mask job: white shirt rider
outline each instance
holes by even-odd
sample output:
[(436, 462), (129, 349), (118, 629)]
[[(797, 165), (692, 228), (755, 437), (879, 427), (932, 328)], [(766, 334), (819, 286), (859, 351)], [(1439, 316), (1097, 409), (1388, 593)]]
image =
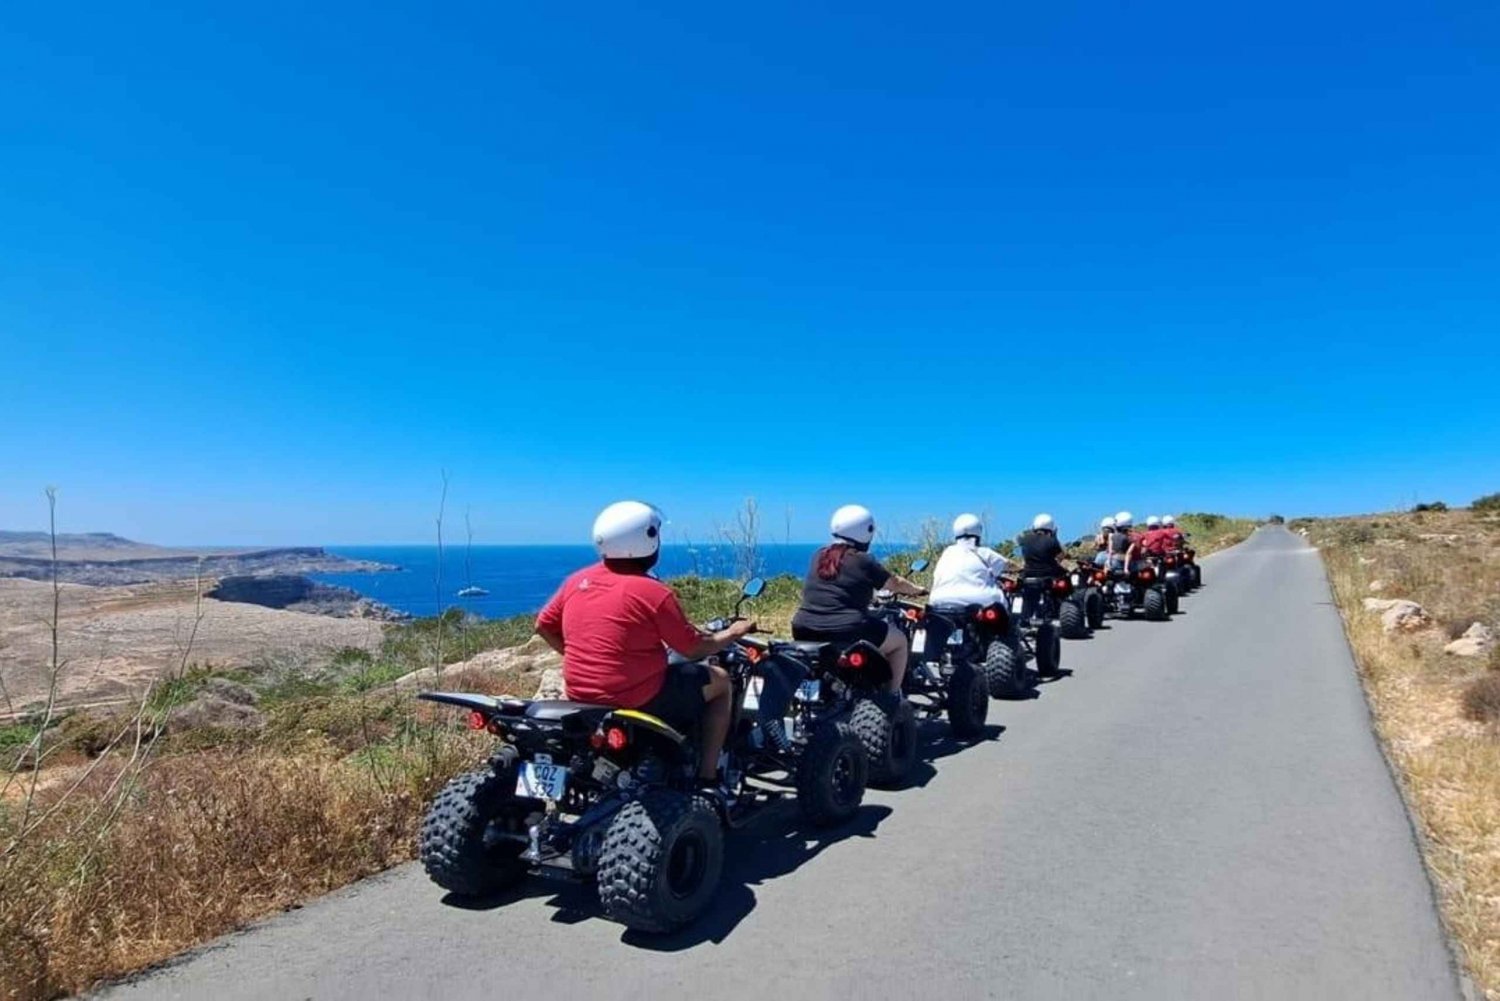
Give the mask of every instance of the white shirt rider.
[(1009, 566), (1006, 558), (994, 550), (980, 545), (975, 537), (962, 537), (944, 549), (933, 571), (933, 583), (928, 600), (930, 606), (958, 607), (973, 604), (987, 605), (994, 602), (1003, 602), (1008, 599), (1000, 586), (1000, 577)]

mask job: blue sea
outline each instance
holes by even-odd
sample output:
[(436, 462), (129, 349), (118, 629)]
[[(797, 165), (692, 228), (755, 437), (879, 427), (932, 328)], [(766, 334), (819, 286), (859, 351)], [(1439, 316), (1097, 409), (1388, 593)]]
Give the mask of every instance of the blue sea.
[[(537, 611), (570, 572), (597, 561), (591, 546), (458, 546), (443, 547), (440, 578), (437, 546), (326, 547), (331, 554), (401, 566), (401, 571), (382, 573), (339, 573), (311, 575), (318, 581), (348, 587), (393, 608), (417, 616), (432, 616), (442, 609), (457, 606), (489, 619)], [(761, 545), (751, 574), (729, 546), (665, 546), (656, 573), (663, 578), (686, 574), (743, 579), (753, 575), (804, 574), (817, 547), (813, 544)], [(472, 583), (489, 591), (487, 596), (460, 598), (456, 592)]]

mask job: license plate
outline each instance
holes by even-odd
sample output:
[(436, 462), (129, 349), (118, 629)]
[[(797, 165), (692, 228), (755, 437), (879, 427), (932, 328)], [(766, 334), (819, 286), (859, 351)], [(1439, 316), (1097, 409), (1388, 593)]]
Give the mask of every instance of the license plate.
[(1129, 594), (1131, 593), (1131, 589), (1130, 585), (1123, 583), (1117, 583), (1115, 586), (1115, 593), (1123, 595)]
[(553, 763), (549, 755), (538, 754), (532, 760), (523, 762), (517, 778), (515, 793), (518, 797), (560, 800), (565, 792), (567, 780), (567, 769), (562, 765)]
[(1014, 596), (1011, 601), (1011, 611), (1015, 614), (1022, 614), (1024, 603), (1024, 598), (1021, 596)]
[(799, 701), (806, 702), (816, 702), (820, 696), (820, 680), (809, 680), (802, 682), (796, 693), (796, 697)]
[(922, 653), (925, 649), (926, 633), (924, 629), (918, 629), (913, 631), (910, 647), (912, 653)]

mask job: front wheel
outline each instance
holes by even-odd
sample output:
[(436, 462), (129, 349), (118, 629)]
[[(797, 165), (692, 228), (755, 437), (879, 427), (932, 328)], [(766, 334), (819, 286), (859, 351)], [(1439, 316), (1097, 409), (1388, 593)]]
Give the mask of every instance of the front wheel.
[(598, 871), (598, 893), (605, 912), (611, 918), (637, 931), (660, 933), (676, 930), (693, 920), (709, 905), (720, 880), (724, 858), (722, 831), (717, 813), (703, 798), (659, 788), (624, 806), (609, 822), (601, 848)]
[(519, 881), (527, 869), (519, 857), (525, 845), (521, 841), (494, 838), (491, 824), (505, 817), (514, 802), (515, 775), (513, 751), (501, 767), (490, 767), (455, 777), (438, 793), (425, 817), (419, 835), (419, 859), (433, 883), (461, 897), (481, 897), (491, 895)]
[(868, 778), (868, 756), (863, 745), (847, 723), (823, 723), (813, 733), (797, 764), (796, 775), (797, 801), (803, 817), (816, 826), (829, 826), (849, 820), (861, 805)]
[(1069, 639), (1079, 639), (1086, 638), (1088, 631), (1085, 610), (1079, 602), (1072, 600), (1062, 602), (1059, 614), (1062, 636)]
[(909, 781), (917, 759), (917, 727), (914, 709), (904, 698), (898, 702), (894, 714), (889, 714), (875, 699), (866, 698), (857, 701), (848, 723), (864, 747), (869, 758), (869, 784), (883, 788), (900, 788)]
[(1020, 698), (1028, 689), (1024, 662), (1017, 644), (996, 638), (987, 645), (983, 673), (992, 698)]
[(982, 734), (989, 708), (990, 693), (984, 678), (970, 664), (958, 664), (950, 678), (946, 698), (946, 706), (949, 724), (954, 736), (964, 740), (974, 739)]
[(1095, 630), (1100, 628), (1103, 624), (1105, 613), (1103, 596), (1097, 589), (1091, 588), (1086, 592), (1085, 601), (1085, 611), (1088, 627)]
[(1056, 677), (1061, 671), (1061, 643), (1058, 629), (1049, 623), (1039, 627), (1036, 640), (1037, 669), (1040, 676), (1047, 677)]

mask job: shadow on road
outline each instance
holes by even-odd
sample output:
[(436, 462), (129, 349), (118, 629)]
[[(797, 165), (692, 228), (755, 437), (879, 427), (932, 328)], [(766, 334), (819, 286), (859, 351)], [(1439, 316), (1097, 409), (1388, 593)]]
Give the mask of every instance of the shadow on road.
[[(853, 837), (873, 837), (877, 827), (892, 811), (888, 806), (864, 804), (848, 823), (828, 829), (810, 828), (797, 821), (792, 800), (768, 808), (744, 828), (728, 832), (725, 841), (726, 862), (719, 891), (709, 909), (689, 927), (671, 935), (650, 935), (622, 929), (621, 942), (651, 951), (676, 952), (707, 943), (722, 943), (757, 904), (752, 887), (791, 873), (832, 845)], [(550, 920), (567, 925), (587, 920), (605, 920), (593, 882), (569, 884), (532, 876), (510, 890), (485, 898), (465, 898), (449, 893), (442, 898), (442, 904), (464, 910), (486, 911), (540, 897), (551, 897), (545, 902), (555, 910)]]

